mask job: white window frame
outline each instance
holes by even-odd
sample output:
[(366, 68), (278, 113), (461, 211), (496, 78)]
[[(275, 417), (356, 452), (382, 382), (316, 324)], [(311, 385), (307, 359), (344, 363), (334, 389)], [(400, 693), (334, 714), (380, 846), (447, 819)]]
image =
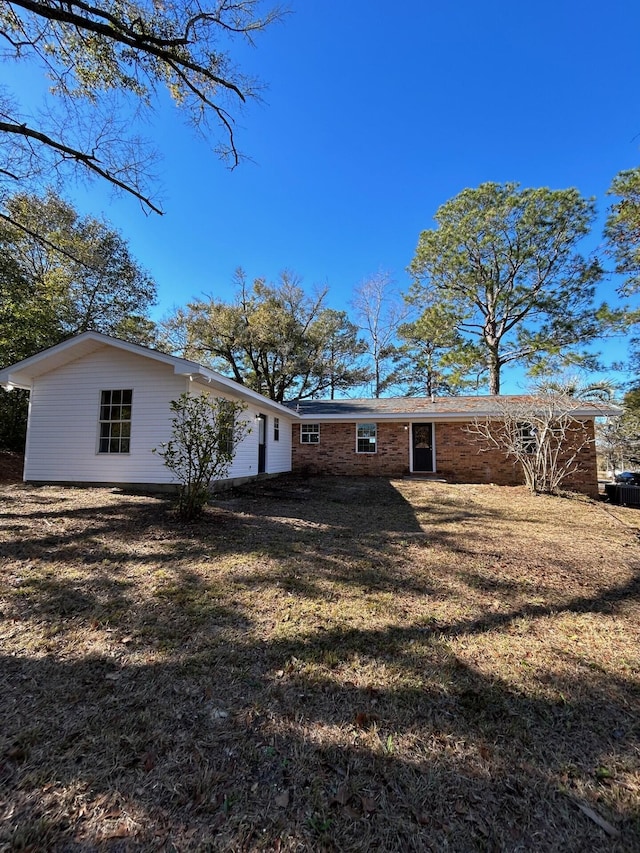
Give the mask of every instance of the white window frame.
[(273, 441), (278, 443), (280, 430), (279, 418), (274, 416), (273, 419)]
[(535, 426), (528, 422), (525, 421), (517, 423), (517, 438), (519, 447), (528, 455), (534, 454), (537, 450), (537, 434), (538, 432)]
[(300, 425), (300, 444), (312, 444), (316, 445), (320, 443), (320, 423), (310, 424), (304, 423)]
[[(100, 455), (128, 455), (131, 451), (131, 440), (133, 396), (133, 388), (100, 389), (99, 395), (98, 426), (96, 453)], [(129, 409), (129, 418), (122, 418), (122, 408)], [(122, 428), (124, 424), (128, 425), (128, 435), (122, 435)], [(123, 402), (123, 394), (129, 394), (129, 403)], [(118, 428), (118, 435), (113, 435), (113, 428), (116, 424)], [(120, 417), (113, 417), (114, 411), (119, 409)], [(114, 402), (113, 395), (119, 393), (120, 399)], [(127, 450), (121, 450), (123, 442), (127, 443)], [(107, 427), (108, 435), (103, 435), (103, 427)], [(117, 449), (112, 449), (112, 442), (117, 442)], [(109, 402), (105, 402), (105, 394), (109, 394)], [(103, 442), (107, 442), (106, 449), (102, 449)], [(108, 413), (108, 417), (103, 416)]]
[[(373, 422), (356, 423), (356, 454), (369, 455), (377, 453), (377, 423)], [(368, 441), (369, 446), (373, 445), (373, 449), (365, 450), (360, 450), (360, 442)], [(362, 430), (364, 434), (360, 434)]]

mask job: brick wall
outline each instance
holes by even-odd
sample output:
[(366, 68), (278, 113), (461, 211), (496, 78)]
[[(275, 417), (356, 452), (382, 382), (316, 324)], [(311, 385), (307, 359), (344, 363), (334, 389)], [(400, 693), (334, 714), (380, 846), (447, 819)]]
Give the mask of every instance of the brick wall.
[[(436, 457), (437, 473), (451, 482), (492, 483), (503, 485), (518, 485), (524, 481), (520, 466), (504, 456), (498, 449), (483, 450), (465, 431), (467, 425), (463, 423), (437, 423), (436, 428)], [(594, 425), (592, 420), (577, 426), (574, 438), (578, 443), (583, 443), (585, 430), (588, 442), (579, 452), (577, 458), (577, 470), (563, 482), (563, 488), (580, 492), (594, 497), (598, 496), (596, 452), (594, 440)], [(568, 448), (574, 443), (570, 437)]]
[[(409, 455), (410, 431), (405, 429), (405, 423), (378, 422), (377, 449), (376, 454), (356, 454), (356, 424), (352, 423), (321, 423), (320, 428), (320, 444), (300, 444), (300, 424), (293, 424), (292, 457), (292, 471), (343, 475), (400, 476), (409, 473)], [(524, 483), (521, 468), (497, 449), (482, 450), (465, 431), (467, 424), (462, 422), (448, 423), (437, 422), (434, 427), (436, 465), (435, 475), (452, 482), (479, 483), (493, 483), (501, 485), (516, 485)], [(583, 425), (591, 442), (581, 449), (578, 456), (578, 470), (563, 483), (563, 487), (596, 497), (598, 493), (593, 421), (588, 421)], [(581, 441), (584, 434), (582, 424), (575, 433)]]
[(292, 471), (305, 471), (311, 474), (319, 473), (366, 476), (397, 476), (409, 473), (409, 432), (403, 423), (378, 422), (377, 427), (377, 452), (372, 454), (356, 454), (356, 423), (321, 423), (320, 428), (320, 444), (300, 444), (300, 424), (293, 424), (292, 457)]

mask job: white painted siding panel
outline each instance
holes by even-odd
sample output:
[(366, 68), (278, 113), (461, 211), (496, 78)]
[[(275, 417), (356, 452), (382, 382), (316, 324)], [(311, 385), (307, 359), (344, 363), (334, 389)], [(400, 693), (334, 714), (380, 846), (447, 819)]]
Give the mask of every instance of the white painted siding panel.
[[(176, 376), (169, 366), (107, 346), (90, 355), (37, 378), (31, 393), (31, 409), (24, 479), (51, 481), (158, 483), (171, 482), (171, 476), (160, 457), (151, 451), (169, 437), (171, 416), (168, 403), (186, 390), (189, 381), (183, 376)], [(114, 389), (133, 389), (131, 436), (131, 452), (127, 454), (98, 454), (97, 447), (100, 391)]]
[[(248, 430), (243, 440), (238, 443), (233, 461), (228, 475), (228, 479), (258, 475), (258, 455), (259, 433), (256, 419), (258, 414), (263, 410), (251, 404), (238, 417), (246, 422)], [(267, 416), (266, 437), (267, 441), (266, 452), (266, 473), (283, 473), (291, 471), (291, 419), (280, 415), (280, 438), (278, 442), (273, 442), (273, 416), (269, 413), (264, 412)], [(231, 399), (228, 395), (215, 393), (211, 395)]]
[[(174, 375), (172, 367), (107, 346), (97, 352), (45, 374), (37, 379), (31, 392), (31, 407), (25, 466), (25, 480), (52, 481), (131, 483), (171, 483), (172, 477), (159, 455), (151, 452), (170, 437), (171, 422), (170, 401), (178, 398), (191, 385), (186, 377)], [(131, 452), (127, 454), (98, 454), (97, 448), (100, 395), (101, 390), (133, 389), (131, 437)], [(229, 474), (230, 478), (252, 476), (258, 474), (258, 431), (255, 419), (260, 410), (251, 404), (243, 414), (250, 431), (239, 444)], [(291, 419), (280, 415), (280, 441), (273, 442), (273, 415), (267, 414), (266, 472), (283, 473), (291, 470)]]
[(273, 441), (273, 428), (274, 418), (271, 414), (268, 421), (267, 466), (268, 473), (282, 473), (291, 471), (291, 445), (292, 429), (291, 425), (293, 419), (284, 415), (279, 415), (279, 441)]

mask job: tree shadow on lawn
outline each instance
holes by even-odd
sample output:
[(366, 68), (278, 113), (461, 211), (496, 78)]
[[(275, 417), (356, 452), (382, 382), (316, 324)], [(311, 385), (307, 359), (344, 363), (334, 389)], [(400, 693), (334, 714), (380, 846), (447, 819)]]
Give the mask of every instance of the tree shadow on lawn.
[[(456, 572), (465, 590), (487, 592), (487, 584), (505, 600), (508, 609), (471, 619), (479, 625), (508, 624), (512, 611), (531, 616), (546, 614), (556, 607), (525, 603), (534, 591), (526, 578), (497, 581), (486, 575), (497, 557), (494, 539), (483, 544), (483, 525), (501, 520), (505, 512), (473, 506), (474, 527), (462, 534), (457, 526), (458, 512), (436, 500), (429, 515), (433, 527), (425, 534), (411, 505), (387, 479), (319, 478), (308, 484), (293, 480), (294, 501), (281, 500), (282, 490), (270, 482), (265, 496), (257, 485), (235, 494), (231, 501), (223, 500), (199, 522), (188, 526), (177, 522), (167, 499), (137, 497), (133, 503), (114, 495), (99, 505), (40, 509), (13, 514), (26, 520), (29, 534), (15, 533), (1, 546), (5, 564), (5, 594), (20, 618), (70, 619), (77, 617), (118, 625), (133, 607), (154, 624), (161, 622), (166, 608), (180, 602), (183, 612), (200, 624), (224, 612), (222, 601), (230, 584), (237, 590), (280, 590), (310, 601), (347, 593), (384, 594), (446, 597), (461, 594), (454, 586), (448, 590), (436, 566), (461, 556), (475, 560), (484, 570), (461, 569)], [(134, 594), (141, 573), (153, 578), (145, 591), (148, 601), (141, 603)], [(547, 567), (574, 570), (562, 553), (555, 552)], [(419, 572), (413, 562), (432, 555), (436, 570)], [(231, 555), (236, 568), (220, 573), (216, 570)], [(61, 502), (79, 493), (61, 491)], [(292, 481), (285, 481), (290, 496)]]
[[(200, 571), (215, 567), (228, 556), (248, 556), (248, 571), (234, 579), (237, 584), (257, 587), (278, 583), (309, 598), (325, 596), (322, 578), (367, 590), (433, 592), (433, 584), (412, 582), (402, 570), (402, 552), (408, 543), (419, 540), (433, 546), (452, 547), (453, 534), (447, 532), (449, 513), (433, 508), (442, 520), (441, 529), (425, 536), (409, 503), (388, 481), (371, 478), (365, 481), (325, 478), (303, 491), (304, 499), (287, 502), (250, 491), (244, 497), (232, 499), (233, 510), (225, 509), (225, 500), (209, 511), (202, 521), (189, 525), (179, 524), (167, 499), (137, 497), (133, 503), (112, 494), (109, 501), (87, 506), (68, 506), (68, 500), (82, 498), (82, 490), (61, 491), (53, 506), (49, 497), (44, 509), (39, 493), (29, 494), (30, 508), (3, 514), (2, 525), (6, 533), (1, 554), (14, 575), (6, 594), (20, 602), (23, 615), (30, 600), (34, 614), (49, 611), (63, 616), (90, 615), (94, 604), (95, 618), (103, 618), (105, 610), (119, 611), (134, 603), (126, 595), (132, 584), (130, 566), (163, 570), (178, 583), (198, 584), (190, 565), (198, 562)], [(65, 569), (74, 564), (78, 569), (67, 578)], [(270, 566), (255, 568), (262, 556)]]
[[(447, 644), (446, 631), (434, 636), (415, 628), (342, 631), (260, 642), (235, 630), (211, 636), (205, 649), (148, 664), (130, 647), (127, 660), (89, 656), (74, 660), (15, 657), (0, 658), (0, 774), (2, 793), (0, 844), (58, 851), (127, 849), (127, 841), (138, 849), (311, 850), (597, 850), (628, 851), (640, 849), (638, 795), (616, 785), (616, 776), (639, 768), (638, 683), (597, 673), (570, 684), (558, 680), (555, 698), (521, 689), (499, 677), (485, 675), (457, 657)], [(579, 810), (576, 801), (587, 801), (622, 833), (612, 840)], [(327, 649), (339, 652), (330, 665), (325, 663)]]
[[(434, 593), (434, 581), (403, 573), (402, 552), (417, 541), (456, 557), (461, 532), (443, 527), (433, 538), (420, 538), (424, 532), (395, 489), (383, 494), (387, 500), (386, 527), (373, 520), (369, 511), (375, 482), (358, 489), (356, 522), (347, 512), (351, 499), (334, 501), (327, 513), (325, 486), (305, 501), (242, 499), (232, 511), (216, 510), (190, 529), (170, 521), (168, 504), (152, 499), (131, 506), (114, 505), (76, 509), (86, 526), (82, 533), (38, 529), (38, 537), (15, 544), (49, 570), (16, 595), (20, 608), (17, 622), (5, 622), (4, 642), (23, 630), (21, 619), (44, 619), (50, 635), (36, 641), (29, 657), (22, 654), (0, 658), (0, 849), (123, 850), (640, 850), (639, 789), (620, 785), (630, 775), (638, 779), (638, 681), (602, 671), (576, 670), (572, 679), (551, 667), (524, 688), (497, 673), (487, 674), (456, 655), (455, 639), (494, 634), (497, 642), (511, 647), (516, 640), (508, 633), (519, 620), (550, 619), (566, 613), (615, 614), (638, 599), (638, 576), (588, 595), (560, 598), (543, 607), (512, 598), (506, 611), (424, 624), (414, 622), (375, 628), (285, 623), (261, 634), (259, 603), (246, 604), (262, 587), (307, 601), (333, 595), (410, 590), (418, 596)], [(612, 840), (579, 810), (572, 798), (587, 802), (616, 826), (622, 836)], [(134, 563), (143, 574), (158, 569), (163, 574), (146, 599), (135, 595)], [(219, 574), (205, 570), (229, 555), (237, 555), (241, 565)], [(77, 561), (70, 578), (55, 574), (61, 560)], [(475, 553), (483, 543), (477, 529), (471, 534)], [(24, 551), (13, 551), (25, 578)]]

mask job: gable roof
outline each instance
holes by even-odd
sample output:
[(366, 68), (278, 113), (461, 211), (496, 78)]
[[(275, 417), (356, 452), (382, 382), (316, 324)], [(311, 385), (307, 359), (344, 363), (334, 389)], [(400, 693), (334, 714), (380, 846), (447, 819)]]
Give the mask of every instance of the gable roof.
[[(404, 397), (368, 399), (312, 400), (295, 401), (285, 404), (295, 410), (303, 421), (382, 420), (422, 419), (435, 420), (467, 419), (500, 416), (505, 406), (511, 404), (523, 406), (530, 405), (533, 399), (532, 395), (479, 395), (475, 396), (440, 397)], [(621, 414), (621, 410), (613, 404), (571, 400), (570, 410), (577, 417), (589, 418)]]
[(14, 387), (28, 389), (32, 387), (34, 380), (50, 371), (87, 356), (104, 348), (109, 347), (166, 364), (177, 375), (188, 377), (206, 389), (229, 393), (246, 401), (279, 414), (297, 418), (297, 413), (211, 369), (192, 361), (163, 353), (147, 347), (125, 341), (93, 331), (87, 331), (64, 341), (0, 371), (0, 386), (10, 389)]

